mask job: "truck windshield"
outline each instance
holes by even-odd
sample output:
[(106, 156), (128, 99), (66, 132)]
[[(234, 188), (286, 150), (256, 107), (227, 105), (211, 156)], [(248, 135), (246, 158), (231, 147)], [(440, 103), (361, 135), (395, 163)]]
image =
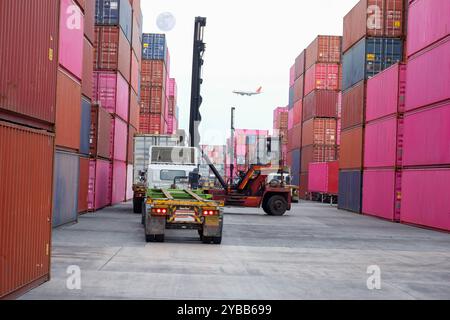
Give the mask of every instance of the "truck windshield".
[(186, 172), (181, 170), (161, 170), (160, 175), (160, 180), (163, 181), (175, 181), (173, 180), (177, 177), (182, 177), (186, 176)]

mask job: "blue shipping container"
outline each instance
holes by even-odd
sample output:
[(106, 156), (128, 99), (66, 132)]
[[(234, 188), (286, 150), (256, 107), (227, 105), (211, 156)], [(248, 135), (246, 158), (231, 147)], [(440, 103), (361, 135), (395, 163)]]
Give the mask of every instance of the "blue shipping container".
[(96, 0), (95, 21), (97, 25), (110, 26), (120, 26), (129, 42), (131, 43), (132, 37), (132, 26), (133, 22), (132, 17), (132, 6), (128, 0)]
[(142, 54), (142, 58), (145, 60), (166, 60), (167, 54), (167, 47), (166, 38), (164, 34), (143, 34), (143, 38), (142, 43), (143, 47)]
[(292, 180), (292, 184), (295, 185), (299, 186), (300, 184), (300, 175), (301, 155), (301, 151), (300, 149), (296, 149), (292, 151), (292, 158), (291, 173), (293, 177)]
[(90, 101), (85, 99), (86, 98), (82, 98), (81, 109), (81, 121), (80, 144), (80, 154), (89, 155), (90, 151), (90, 140), (91, 118), (91, 105)]
[(289, 110), (293, 109), (294, 108), (294, 104), (295, 94), (294, 87), (290, 87), (289, 90)]
[(351, 212), (361, 213), (362, 207), (362, 171), (359, 170), (355, 171), (341, 171), (339, 174), (339, 185), (338, 204), (338, 208), (344, 210), (353, 211)]
[(76, 222), (78, 217), (79, 168), (79, 155), (58, 151), (55, 154), (54, 190), (53, 203), (53, 227), (57, 227), (72, 222)]
[(403, 57), (403, 39), (387, 38), (365, 38), (361, 40), (345, 53), (343, 57), (343, 90), (347, 90), (357, 83), (365, 79), (369, 79), (396, 63), (402, 61)]

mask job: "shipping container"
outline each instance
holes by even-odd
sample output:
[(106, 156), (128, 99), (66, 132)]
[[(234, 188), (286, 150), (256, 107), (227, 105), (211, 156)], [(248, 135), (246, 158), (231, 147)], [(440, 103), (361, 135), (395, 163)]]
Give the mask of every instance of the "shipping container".
[(337, 120), (332, 118), (314, 118), (303, 123), (302, 138), (302, 145), (303, 147), (311, 145), (329, 145), (333, 146), (336, 145)]
[(96, 93), (95, 100), (101, 106), (107, 110), (112, 114), (119, 116), (123, 120), (127, 122), (129, 114), (129, 99), (130, 92), (129, 85), (120, 73), (112, 72), (102, 72), (96, 71), (94, 74), (94, 87), (95, 85), (94, 93)]
[(341, 60), (342, 37), (338, 36), (318, 36), (308, 47), (306, 50), (306, 58), (305, 69), (307, 70), (312, 66), (317, 63), (335, 63), (340, 64)]
[(142, 43), (142, 56), (143, 60), (161, 60), (165, 61), (167, 58), (167, 51), (168, 53), (167, 47), (166, 38), (165, 34), (150, 34), (144, 33)]
[(411, 56), (444, 38), (450, 35), (450, 2), (447, 0), (417, 0), (409, 5), (408, 18), (408, 38), (407, 45), (408, 56)]
[(85, 2), (84, 0), (84, 11), (85, 15), (84, 22), (84, 33), (85, 37), (89, 40), (91, 44), (94, 44), (95, 40), (95, 9), (96, 4), (95, 1), (90, 0), (86, 0)]
[(79, 162), (80, 160), (79, 171), (79, 178), (78, 201), (78, 213), (84, 213), (88, 211), (88, 198), (89, 176), (89, 158), (86, 158), (81, 156)]
[(401, 214), (401, 221), (407, 223), (449, 231), (450, 231), (449, 203), (448, 198), (448, 183), (450, 180), (450, 169), (426, 169), (404, 170), (402, 178), (402, 191)]
[(130, 95), (130, 99), (129, 118), (129, 124), (133, 126), (134, 128), (138, 129), (139, 127), (139, 112), (140, 114), (139, 108), (140, 108), (137, 94), (131, 90)]
[(81, 117), (81, 84), (77, 80), (61, 70), (58, 70), (56, 105), (56, 123), (55, 127), (56, 131), (56, 145), (60, 147), (66, 148), (78, 151), (80, 147)]
[(78, 202), (79, 180), (79, 173), (80, 159), (78, 155), (59, 151), (57, 151), (55, 155), (54, 187), (53, 204), (53, 213), (52, 224), (53, 228), (69, 223), (78, 221)]
[(384, 118), (370, 123), (366, 125), (364, 136), (364, 168), (398, 167), (402, 165), (404, 133), (404, 122), (403, 117), (400, 117), (394, 116), (388, 118)]
[(295, 94), (295, 90), (294, 85), (289, 88), (289, 102), (288, 106), (290, 110), (291, 109), (294, 107)]
[(343, 52), (345, 52), (361, 39), (364, 37), (402, 37), (404, 34), (404, 0), (361, 0), (344, 18)]
[(134, 11), (133, 16), (133, 28), (132, 45), (132, 49), (138, 60), (139, 61), (143, 60), (142, 59), (142, 30), (143, 24), (142, 26), (143, 20), (142, 13)]
[(113, 163), (113, 167), (112, 190), (112, 205), (118, 204), (124, 202), (126, 197), (126, 184), (127, 166), (126, 162), (114, 160)]
[(130, 83), (132, 88), (135, 92), (139, 92), (140, 88), (139, 89), (140, 83), (140, 64), (134, 53), (131, 52), (131, 78)]
[(343, 130), (364, 124), (364, 118), (366, 106), (366, 85), (364, 79), (351, 88), (343, 92), (342, 97), (342, 121), (341, 125)]
[(291, 131), (293, 129), (294, 125), (294, 110), (293, 108), (289, 110), (288, 115), (288, 130)]
[(62, 67), (69, 72), (79, 80), (81, 80), (83, 71), (83, 54), (84, 32), (84, 16), (80, 8), (75, 3), (73, 0), (60, 0), (60, 14), (59, 37), (59, 62)]
[(323, 90), (314, 90), (304, 98), (303, 103), (303, 121), (306, 121), (312, 118), (318, 117), (327, 118), (335, 118), (338, 116), (337, 113), (338, 100), (339, 92), (335, 91)]
[(300, 173), (299, 184), (299, 195), (300, 199), (307, 200), (308, 198), (308, 184), (309, 180), (308, 173), (302, 173), (301, 175)]
[(450, 133), (450, 102), (448, 102), (437, 106), (405, 114), (403, 161), (404, 166), (421, 166), (444, 165), (450, 165), (450, 145), (449, 141)]
[(376, 76), (368, 80), (367, 85), (367, 95), (366, 118), (366, 122), (368, 122), (387, 116), (399, 113), (403, 113), (405, 110), (406, 82), (406, 65), (402, 64), (397, 64), (382, 72)]
[(125, 36), (119, 27), (115, 27), (95, 26), (95, 42), (94, 46), (95, 50), (94, 59), (94, 69), (100, 71), (119, 71), (128, 83), (130, 80), (131, 63), (130, 54), (130, 45)]
[(341, 132), (340, 161), (340, 168), (345, 170), (352, 169), (362, 169), (363, 165), (363, 153), (364, 131), (363, 127), (356, 127)]
[(112, 144), (114, 133), (112, 123), (113, 125), (113, 119), (111, 115), (103, 108), (97, 105), (92, 105), (91, 119), (90, 142), (90, 156), (95, 158), (99, 157), (107, 159), (112, 159), (113, 155)]
[(163, 87), (165, 90), (167, 77), (167, 72), (165, 63), (161, 60), (143, 60), (141, 63), (141, 87), (154, 86)]
[(362, 196), (362, 210), (363, 214), (374, 216), (392, 221), (399, 222), (400, 218), (401, 192), (401, 181), (402, 173), (393, 169), (383, 169), (373, 170), (364, 170), (363, 179), (364, 182)]
[[(31, 289), (49, 279), (52, 203), (52, 184), (54, 153), (54, 136), (44, 131), (33, 130), (28, 128), (0, 121), (0, 174), (2, 181), (0, 185), (0, 193), (3, 199), (0, 203), (0, 268), (0, 298), (9, 297), (14, 297)], [(17, 8), (11, 5), (8, 0), (6, 5), (10, 8)], [(42, 12), (37, 5), (36, 12)], [(36, 6), (30, 5), (30, 9)]]
[(114, 26), (119, 26), (130, 43), (132, 39), (132, 8), (129, 0), (96, 0), (95, 21), (97, 25)]
[(390, 66), (403, 60), (403, 39), (379, 38), (365, 38), (361, 40), (345, 53), (343, 57), (343, 90), (346, 90), (363, 80), (366, 80), (376, 75)]
[(294, 126), (293, 129), (288, 131), (288, 149), (292, 151), (292, 150), (301, 148), (302, 140), (302, 126), (300, 125), (296, 125), (298, 126)]
[(300, 184), (300, 179), (301, 167), (300, 169), (301, 163), (301, 151), (300, 149), (296, 149), (291, 152), (291, 157), (290, 155), (291, 161), (291, 174), (292, 174), (294, 178), (292, 182), (293, 185), (299, 186)]
[(81, 114), (80, 146), (79, 150), (80, 154), (89, 155), (90, 151), (90, 142), (91, 120), (91, 102), (82, 97)]
[(308, 192), (311, 193), (311, 192), (320, 193), (331, 195), (337, 195), (338, 193), (339, 161), (334, 161), (332, 162), (310, 163), (309, 167), (308, 184)]
[(82, 76), (82, 93), (86, 98), (92, 99), (93, 83), (93, 71), (94, 49), (91, 43), (84, 37), (83, 55)]
[(304, 49), (296, 59), (295, 64), (295, 80), (299, 78), (300, 76), (304, 74), (305, 68), (305, 62), (306, 52)]
[(287, 129), (288, 125), (288, 108), (286, 107), (279, 107), (274, 110), (273, 120), (274, 118), (273, 128), (276, 129)]
[[(40, 128), (53, 130), (52, 126), (55, 121), (55, 104), (58, 58), (59, 8), (53, 0), (31, 1), (2, 0), (0, 14), (0, 63), (0, 118)], [(18, 41), (18, 39), (28, 39), (25, 41)], [(33, 29), (33, 36), (29, 35)]]
[(289, 77), (289, 87), (293, 86), (294, 85), (296, 76), (295, 71), (295, 64), (290, 68)]
[(338, 209), (345, 210), (357, 213), (361, 213), (362, 189), (362, 172), (359, 170), (352, 171), (340, 171), (339, 176)]
[(306, 96), (315, 90), (329, 90), (340, 91), (341, 87), (342, 71), (341, 65), (337, 64), (332, 64), (320, 63), (314, 65), (307, 70), (305, 74), (304, 96)]
[(112, 142), (113, 146), (113, 159), (124, 162), (127, 160), (127, 153), (128, 147), (127, 149), (128, 139), (128, 128), (127, 123), (116, 117), (113, 120), (114, 141)]
[(294, 104), (293, 113), (293, 124), (294, 126), (301, 125), (302, 123), (303, 105), (303, 100), (299, 100)]
[(91, 159), (90, 162), (89, 175), (88, 198), (88, 206), (90, 211), (96, 211), (111, 205), (112, 185), (112, 166), (111, 162), (107, 160), (95, 159)]
[(128, 131), (128, 135), (127, 154), (127, 160), (128, 164), (133, 164), (134, 160), (134, 155), (133, 157), (134, 151), (134, 137), (137, 132), (137, 130), (131, 126), (129, 126)]
[(166, 113), (166, 98), (165, 91), (163, 87), (155, 86), (141, 86), (141, 93), (140, 112), (146, 114), (161, 114), (164, 116)]
[(407, 80), (406, 110), (409, 111), (422, 107), (450, 99), (450, 37), (445, 42), (423, 53), (408, 61)]
[(164, 116), (161, 114), (142, 114), (141, 112), (140, 117), (139, 128), (139, 132), (145, 134), (161, 134), (164, 132), (165, 128), (164, 123), (165, 123)]
[(297, 79), (295, 80), (294, 85), (294, 97), (293, 101), (294, 103), (302, 99), (303, 99), (304, 93), (304, 76), (302, 75)]
[(308, 172), (310, 163), (336, 161), (336, 154), (337, 150), (336, 146), (324, 145), (310, 145), (302, 148), (301, 159), (301, 172), (303, 173)]

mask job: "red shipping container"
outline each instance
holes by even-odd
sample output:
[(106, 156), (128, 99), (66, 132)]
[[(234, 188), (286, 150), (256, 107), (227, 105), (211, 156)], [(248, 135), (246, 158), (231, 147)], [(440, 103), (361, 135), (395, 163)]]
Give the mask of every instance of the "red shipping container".
[(52, 206), (53, 171), (54, 161), (54, 135), (43, 131), (34, 130), (24, 127), (0, 121), (0, 176), (2, 180), (0, 187), (1, 200), (0, 207), (0, 298), (15, 298), (19, 295), (49, 280), (50, 265)]
[(116, 160), (125, 162), (127, 160), (128, 128), (127, 123), (118, 118), (114, 118), (113, 123), (114, 139), (112, 143), (113, 145), (113, 150), (114, 154), (113, 159)]
[(163, 115), (159, 114), (140, 114), (139, 132), (143, 134), (162, 134), (163, 131), (164, 133), (164, 123), (165, 121)]
[(81, 84), (77, 82), (78, 81), (61, 70), (59, 70), (58, 73), (56, 102), (56, 123), (55, 127), (56, 131), (56, 144), (57, 146), (74, 150), (79, 150), (80, 144), (81, 120)]
[(93, 44), (95, 43), (95, 1), (85, 0), (84, 3), (84, 11), (85, 15), (84, 24), (84, 34), (87, 39)]
[(302, 137), (302, 126), (300, 125), (296, 125), (298, 126), (294, 126), (292, 130), (288, 131), (288, 149), (291, 150), (296, 149), (300, 149), (301, 147)]
[(450, 169), (418, 169), (414, 170), (407, 170), (403, 171), (402, 182), (401, 222), (450, 231), (450, 210), (448, 198), (448, 184), (450, 180)]
[(289, 113), (288, 107), (279, 107), (274, 110), (274, 116), (273, 114), (274, 120), (273, 128), (276, 129), (287, 129), (288, 125), (288, 111)]
[(411, 56), (420, 51), (446, 37), (450, 35), (450, 1), (446, 0), (417, 0), (410, 4), (408, 14), (408, 38), (407, 45), (408, 56)]
[(128, 135), (127, 154), (127, 160), (128, 164), (133, 164), (134, 162), (134, 137), (137, 132), (137, 130), (131, 126), (129, 126), (128, 129)]
[(367, 168), (397, 167), (402, 165), (403, 147), (403, 132), (404, 122), (403, 118), (397, 118), (397, 116), (383, 119), (367, 124), (365, 129), (364, 156), (364, 167)]
[(403, 0), (361, 0), (344, 18), (343, 49), (344, 53), (365, 36), (372, 37), (402, 37), (404, 26), (404, 7)]
[(95, 211), (111, 205), (112, 185), (112, 165), (110, 161), (97, 159), (91, 159), (90, 162), (89, 176), (88, 199), (88, 206), (90, 211)]
[(141, 63), (141, 87), (152, 86), (159, 86), (165, 88), (166, 84), (166, 80), (167, 74), (165, 65), (163, 60), (143, 60)]
[(374, 216), (392, 221), (399, 222), (400, 218), (401, 192), (401, 183), (402, 173), (393, 169), (383, 169), (379, 170), (366, 170), (363, 174), (363, 187), (362, 210), (363, 214)]
[(78, 183), (79, 188), (78, 193), (78, 213), (83, 213), (88, 211), (88, 197), (89, 175), (89, 164), (90, 162), (88, 158), (80, 157), (79, 180), (79, 185)]
[(335, 63), (340, 64), (341, 60), (342, 37), (338, 36), (318, 36), (308, 47), (306, 50), (306, 58), (305, 69), (307, 70), (312, 66), (317, 63)]
[(304, 98), (303, 105), (304, 105), (303, 112), (303, 121), (306, 121), (312, 118), (318, 117), (329, 118), (337, 118), (337, 112), (338, 100), (339, 92), (335, 91), (323, 90), (314, 90)]
[(112, 205), (118, 204), (124, 202), (126, 197), (127, 163), (120, 161), (113, 161), (113, 168), (112, 191)]
[(304, 49), (301, 54), (296, 58), (295, 65), (295, 80), (299, 78), (300, 76), (304, 74), (305, 68), (305, 60), (306, 52)]
[[(30, 1), (2, 0), (0, 12), (0, 49), (0, 118), (51, 130), (55, 121), (55, 103), (58, 61), (59, 6), (55, 5), (55, 0)], [(18, 39), (26, 39), (26, 41), (18, 41)], [(34, 31), (30, 37), (30, 30)]]
[(301, 125), (302, 121), (303, 107), (303, 100), (299, 100), (294, 104), (293, 113), (293, 124), (294, 126), (299, 125)]
[(94, 77), (93, 70), (94, 48), (86, 38), (84, 38), (83, 56), (82, 77), (82, 93), (86, 98), (92, 99), (93, 77)]
[(302, 148), (301, 157), (301, 172), (303, 173), (308, 172), (310, 163), (325, 162), (337, 161), (336, 154), (336, 150), (337, 152), (336, 146), (324, 145), (310, 145)]
[(450, 145), (449, 141), (450, 133), (450, 102), (431, 108), (419, 110), (415, 112), (409, 113), (405, 116), (404, 135), (403, 162), (404, 166), (413, 166), (450, 165)]
[(304, 76), (302, 75), (297, 79), (295, 80), (294, 85), (294, 102), (296, 102), (302, 99), (303, 99), (304, 91)]
[(288, 113), (288, 130), (292, 130), (294, 126), (294, 109), (290, 109)]
[(363, 80), (342, 94), (342, 130), (361, 125), (364, 123), (364, 115), (366, 100), (365, 96), (366, 92), (365, 82)]
[(141, 89), (141, 95), (140, 112), (144, 114), (152, 113), (153, 114), (165, 114), (165, 105), (166, 99), (165, 92), (163, 87), (155, 86), (150, 87), (142, 86)]
[(302, 145), (303, 147), (311, 145), (336, 145), (336, 138), (337, 120), (330, 118), (314, 118), (303, 123), (302, 140)]
[(131, 59), (130, 58), (130, 45), (120, 27), (96, 26), (95, 29), (95, 42), (94, 46), (96, 50), (96, 53), (94, 57), (94, 70), (105, 71), (119, 71), (128, 83), (130, 82)]
[(134, 53), (131, 53), (131, 79), (130, 83), (132, 88), (135, 92), (139, 92), (140, 88), (139, 86), (140, 84), (140, 66), (139, 62), (136, 57)]
[(130, 101), (129, 120), (129, 124), (133, 126), (134, 128), (138, 129), (139, 127), (139, 112), (140, 114), (139, 108), (138, 97), (136, 93), (132, 90), (131, 89), (130, 96)]
[(402, 64), (396, 64), (367, 81), (367, 95), (366, 118), (366, 122), (368, 122), (390, 115), (404, 112), (405, 105), (406, 85), (406, 65)]
[(290, 69), (289, 88), (290, 87), (292, 87), (294, 85), (296, 76), (295, 71), (295, 63)]
[(333, 162), (310, 163), (309, 167), (308, 184), (308, 190), (311, 194), (311, 192), (322, 193), (332, 195), (337, 195), (338, 191), (339, 161), (331, 161)]
[(91, 111), (91, 119), (90, 142), (90, 156), (95, 158), (100, 157), (107, 159), (112, 159), (113, 154), (112, 145), (113, 136), (114, 132), (112, 127), (113, 121), (112, 116), (103, 108), (97, 105), (93, 105)]
[(447, 41), (432, 49), (408, 61), (407, 82), (406, 109), (408, 111), (450, 99), (450, 36)]
[(341, 141), (339, 158), (340, 160), (340, 169), (344, 169), (346, 170), (353, 169), (362, 169), (363, 165), (363, 153), (364, 131), (363, 127), (356, 127), (351, 129), (347, 130), (341, 132)]
[(339, 64), (330, 64), (320, 63), (314, 65), (307, 70), (305, 74), (304, 95), (305, 97), (314, 90), (330, 90), (339, 91), (341, 87), (342, 78), (341, 67)]
[(309, 190), (308, 184), (309, 180), (308, 173), (301, 173), (300, 176), (299, 195), (300, 199), (306, 200), (308, 197), (308, 188)]
[(133, 28), (132, 33), (133, 31), (132, 38), (132, 50), (136, 56), (137, 60), (140, 61), (142, 60), (142, 22), (139, 16), (141, 14), (134, 11), (133, 14)]

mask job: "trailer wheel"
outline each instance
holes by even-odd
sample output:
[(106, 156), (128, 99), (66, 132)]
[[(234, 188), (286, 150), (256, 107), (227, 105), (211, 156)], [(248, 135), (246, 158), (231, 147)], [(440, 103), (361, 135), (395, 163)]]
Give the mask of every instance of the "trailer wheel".
[(142, 207), (143, 198), (133, 198), (133, 212), (136, 214), (140, 214), (142, 213), (143, 205)]
[(146, 235), (146, 242), (159, 242), (161, 243), (165, 241), (165, 236), (163, 235)]
[(268, 199), (267, 204), (267, 208), (269, 212), (268, 214), (270, 215), (277, 216), (281, 216), (285, 214), (287, 210), (288, 206), (288, 203), (284, 197), (279, 195), (273, 195)]
[(222, 236), (218, 237), (202, 237), (202, 240), (203, 244), (215, 244), (217, 245), (221, 244), (222, 240)]

